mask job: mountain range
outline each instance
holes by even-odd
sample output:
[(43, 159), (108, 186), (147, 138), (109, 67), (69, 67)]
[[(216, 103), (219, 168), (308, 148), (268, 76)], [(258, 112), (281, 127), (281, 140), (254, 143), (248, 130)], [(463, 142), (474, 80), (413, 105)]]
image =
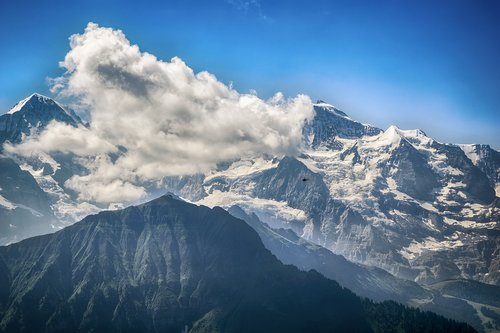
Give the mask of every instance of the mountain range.
[(420, 312), (391, 302), (376, 303), (358, 298), (352, 293), (314, 271), (304, 272), (281, 263), (266, 249), (253, 229), (221, 208), (209, 208), (190, 204), (167, 195), (145, 204), (117, 211), (106, 211), (90, 216), (75, 224), (53, 234), (35, 237), (0, 249), (0, 331), (7, 332), (280, 332), (412, 332), (474, 332), (470, 326), (454, 322), (428, 312)]
[[(162, 192), (169, 191), (191, 202), (212, 207), (222, 206), (256, 230), (265, 246), (283, 263), (294, 265), (304, 270), (313, 269), (360, 295), (379, 301), (393, 300), (439, 313), (447, 317), (466, 321), (480, 331), (494, 331), (500, 328), (500, 230), (500, 153), (487, 145), (456, 145), (437, 142), (420, 130), (402, 130), (394, 126), (384, 130), (355, 121), (344, 112), (320, 100), (314, 105), (315, 117), (303, 130), (303, 148), (298, 156), (257, 156), (222, 163), (211, 173), (163, 178), (149, 189), (150, 197)], [(9, 244), (31, 236), (52, 232), (68, 226), (88, 215), (107, 208), (98, 203), (81, 201), (64, 183), (73, 175), (89, 173), (71, 153), (40, 154), (28, 156), (8, 152), (1, 158), (0, 199), (0, 244)], [(0, 117), (0, 144), (19, 143), (29, 136), (38, 134), (54, 120), (72, 126), (88, 126), (73, 111), (42, 95), (33, 94)]]

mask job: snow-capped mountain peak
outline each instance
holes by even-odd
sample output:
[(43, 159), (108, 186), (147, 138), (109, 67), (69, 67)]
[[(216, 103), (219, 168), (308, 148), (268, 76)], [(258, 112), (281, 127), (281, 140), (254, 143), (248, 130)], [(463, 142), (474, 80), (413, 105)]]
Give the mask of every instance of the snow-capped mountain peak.
[(387, 130), (380, 134), (380, 135), (377, 141), (383, 143), (392, 144), (397, 144), (401, 141), (402, 137), (399, 128), (393, 125), (391, 125)]
[(333, 114), (337, 116), (343, 117), (349, 119), (351, 119), (348, 115), (331, 104), (327, 103), (322, 100), (318, 100), (313, 106), (316, 108), (321, 108), (328, 111)]
[(427, 134), (423, 131), (420, 129), (404, 130), (397, 128), (398, 133), (402, 136), (406, 138), (428, 138)]
[(14, 113), (28, 109), (36, 109), (35, 107), (41, 104), (54, 105), (56, 105), (62, 108), (59, 104), (52, 99), (48, 97), (38, 93), (34, 93), (20, 101), (11, 108), (7, 113), (8, 114), (14, 114)]
[(6, 114), (12, 115), (18, 113), (32, 112), (37, 113), (46, 113), (65, 114), (71, 118), (72, 118), (75, 123), (82, 123), (81, 119), (71, 110), (61, 105), (57, 102), (51, 98), (41, 94), (35, 92), (29, 96), (15, 104)]
[(13, 114), (21, 110), (24, 106), (34, 95), (34, 94), (20, 101), (13, 106), (7, 113), (8, 114)]
[(376, 136), (370, 138), (366, 138), (365, 141), (370, 142), (376, 146), (396, 146), (400, 144), (402, 140), (417, 146), (431, 144), (432, 142), (434, 140), (427, 136), (423, 131), (419, 129), (407, 130), (403, 130), (394, 125), (391, 125), (383, 132)]
[(49, 97), (34, 93), (16, 104), (15, 106), (6, 113), (0, 116), (0, 144), (6, 141), (13, 143), (19, 143), (24, 136), (30, 135), (33, 131), (39, 132), (44, 128), (52, 121), (58, 121), (73, 126), (83, 125), (82, 121), (72, 110), (65, 108)]
[(314, 104), (315, 116), (314, 120), (305, 126), (303, 132), (307, 142), (311, 147), (316, 148), (321, 147), (329, 149), (339, 149), (344, 145), (338, 139), (346, 138), (347, 139), (357, 139), (366, 136), (375, 136), (383, 131), (373, 126), (360, 123), (351, 119), (348, 115), (336, 108), (332, 105), (320, 100)]

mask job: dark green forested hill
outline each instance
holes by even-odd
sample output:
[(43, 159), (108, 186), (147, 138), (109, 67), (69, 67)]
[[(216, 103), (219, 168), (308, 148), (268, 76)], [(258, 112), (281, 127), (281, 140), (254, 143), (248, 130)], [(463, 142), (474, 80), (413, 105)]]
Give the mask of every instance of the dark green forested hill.
[(475, 331), (468, 324), (461, 324), (449, 319), (444, 318), (434, 313), (417, 309), (407, 307), (392, 301), (387, 301), (380, 303), (375, 303), (372, 301), (365, 299), (363, 305), (372, 330), (375, 332), (397, 333), (395, 332), (444, 332), (471, 332)]

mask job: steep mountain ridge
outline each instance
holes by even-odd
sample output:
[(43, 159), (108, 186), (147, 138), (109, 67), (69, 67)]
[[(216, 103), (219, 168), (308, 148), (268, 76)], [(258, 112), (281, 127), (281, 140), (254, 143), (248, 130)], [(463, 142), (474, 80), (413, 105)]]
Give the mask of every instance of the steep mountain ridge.
[(336, 138), (353, 139), (365, 136), (371, 136), (379, 134), (383, 131), (370, 125), (362, 124), (353, 120), (345, 113), (336, 108), (332, 105), (320, 100), (314, 105), (315, 117), (313, 122), (305, 125), (304, 134), (310, 145), (314, 148), (324, 147), (330, 149), (342, 149), (343, 145), (341, 141), (336, 140)]
[(189, 204), (167, 195), (146, 204), (112, 212), (101, 212), (54, 234), (32, 238), (0, 249), (0, 314), (0, 331), (39, 332), (87, 331), (100, 332), (146, 332), (169, 331), (210, 332), (253, 332), (257, 331), (278, 332), (326, 332), (330, 331), (349, 332), (387, 331), (387, 320), (404, 331), (413, 331), (418, 327), (426, 331), (473, 332), (472, 328), (426, 313), (421, 313), (393, 304), (364, 303), (350, 292), (315, 272), (302, 272), (291, 266), (283, 265), (265, 249), (255, 231), (220, 208), (210, 209)]
[(305, 240), (289, 229), (274, 229), (264, 223), (254, 214), (248, 214), (238, 206), (233, 206), (228, 210), (232, 215), (245, 221), (258, 233), (264, 245), (268, 249), (282, 262), (286, 264), (291, 264), (305, 271), (313, 269), (327, 277), (336, 281), (342, 286), (347, 288), (360, 296), (379, 301), (388, 300), (395, 300), (404, 304), (433, 312), (460, 321), (464, 321), (471, 325), (480, 332), (493, 332), (500, 327), (500, 323), (497, 319), (498, 304), (496, 300), (500, 294), (500, 287), (469, 280), (449, 280), (429, 286), (421, 286), (414, 282), (398, 278), (381, 269), (354, 263), (320, 246)]
[(474, 165), (478, 167), (488, 178), (490, 180), (490, 184), (495, 188), (497, 197), (500, 195), (500, 154), (497, 150), (493, 149), (488, 145), (480, 144), (470, 144), (468, 145), (459, 145), (466, 155), (471, 161)]

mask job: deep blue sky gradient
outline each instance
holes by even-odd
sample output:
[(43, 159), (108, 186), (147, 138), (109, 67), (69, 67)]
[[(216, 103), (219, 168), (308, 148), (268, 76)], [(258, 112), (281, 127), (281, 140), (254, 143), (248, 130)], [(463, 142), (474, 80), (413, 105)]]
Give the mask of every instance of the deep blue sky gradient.
[(253, 0), (165, 1), (48, 1), (0, 1), (0, 113), (6, 111), (16, 102), (34, 91), (49, 94), (46, 79), (63, 74), (58, 64), (69, 49), (68, 36), (82, 32), (89, 20), (104, 26), (122, 29), (132, 43), (164, 60), (179, 56), (196, 71), (207, 70), (226, 83), (232, 82), (237, 91), (247, 92), (254, 88), (260, 97), (266, 98), (281, 90), (288, 96), (303, 93), (330, 102), (350, 114), (352, 118), (384, 128), (394, 124), (402, 128), (421, 128), (439, 141), (459, 143), (488, 143), (500, 149), (500, 1), (469, 0), (435, 1), (262, 1)]

